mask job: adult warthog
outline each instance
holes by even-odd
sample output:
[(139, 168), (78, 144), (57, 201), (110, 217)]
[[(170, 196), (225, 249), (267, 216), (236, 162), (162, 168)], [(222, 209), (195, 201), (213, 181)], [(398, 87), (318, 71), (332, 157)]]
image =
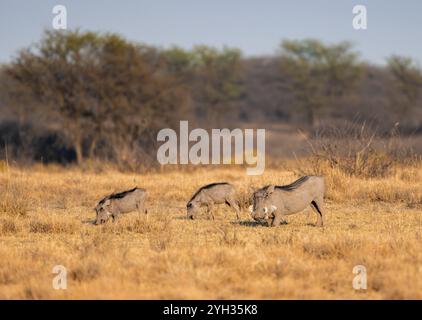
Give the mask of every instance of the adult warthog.
[(96, 217), (95, 224), (100, 224), (105, 223), (111, 216), (114, 223), (120, 214), (125, 213), (131, 212), (136, 210), (141, 213), (142, 209), (146, 215), (147, 211), (144, 207), (147, 194), (145, 189), (135, 187), (133, 189), (118, 193), (114, 193), (105, 197), (101, 200), (99, 202), (95, 208), (96, 213)]
[(187, 204), (187, 215), (188, 219), (195, 219), (196, 216), (200, 208), (205, 206), (207, 209), (207, 213), (212, 215), (211, 216), (214, 221), (214, 216), (212, 211), (215, 204), (226, 204), (234, 209), (236, 212), (237, 219), (240, 219), (240, 208), (237, 200), (235, 187), (229, 183), (223, 182), (215, 183), (209, 184), (200, 188), (190, 199)]
[(324, 178), (317, 176), (305, 176), (288, 185), (282, 186), (269, 185), (257, 190), (253, 195), (253, 206), (250, 206), (252, 218), (258, 221), (263, 221), (267, 222), (268, 226), (278, 226), (283, 220), (283, 216), (294, 214), (303, 210), (310, 205), (312, 209), (316, 212), (318, 217), (316, 226), (323, 226), (324, 220), (324, 197), (325, 189)]

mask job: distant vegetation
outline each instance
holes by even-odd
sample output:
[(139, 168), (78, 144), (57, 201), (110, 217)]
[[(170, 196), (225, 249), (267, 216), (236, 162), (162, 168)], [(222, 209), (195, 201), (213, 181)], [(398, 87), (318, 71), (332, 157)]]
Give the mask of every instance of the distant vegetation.
[(270, 57), (244, 58), (240, 50), (231, 48), (218, 49), (201, 45), (189, 50), (176, 47), (164, 49), (130, 42), (117, 35), (75, 31), (61, 32), (47, 31), (38, 43), (19, 52), (11, 63), (0, 67), (0, 157), (29, 162), (37, 161), (66, 163), (73, 162), (82, 163), (88, 160), (101, 160), (131, 166), (155, 162), (156, 134), (160, 128), (177, 126), (179, 120), (186, 120), (203, 127), (234, 127), (243, 122), (265, 128), (266, 123), (290, 123), (312, 134), (325, 128), (358, 121), (372, 124), (380, 135), (388, 134), (393, 126), (403, 134), (420, 133), (422, 126), (422, 71), (412, 58), (396, 56), (388, 58), (385, 66), (375, 66), (361, 60), (358, 54), (348, 42), (328, 45), (316, 40), (284, 41), (276, 54)]

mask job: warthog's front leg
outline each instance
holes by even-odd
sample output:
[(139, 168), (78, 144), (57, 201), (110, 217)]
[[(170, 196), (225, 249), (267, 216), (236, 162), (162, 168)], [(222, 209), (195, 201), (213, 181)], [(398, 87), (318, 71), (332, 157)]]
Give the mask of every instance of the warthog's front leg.
[(139, 202), (136, 206), (136, 210), (138, 211), (138, 214), (148, 214), (148, 211), (145, 205), (146, 204), (140, 203)]
[(281, 222), (284, 222), (282, 218), (282, 215), (280, 213), (276, 213), (274, 218), (272, 222), (272, 226), (275, 227), (279, 226)]
[(113, 223), (115, 223), (118, 219), (119, 215), (120, 214), (116, 213), (111, 215)]
[(144, 214), (148, 220), (148, 213), (147, 209), (146, 209), (144, 204), (137, 204), (136, 206), (138, 214), (138, 215), (140, 218), (142, 214)]
[(276, 207), (277, 206), (271, 205), (270, 212), (271, 213), (267, 214), (267, 220), (268, 226), (272, 226), (275, 227), (280, 225), (280, 223), (286, 224), (284, 223), (287, 223), (283, 220), (281, 210)]
[(272, 218), (269, 218), (265, 219), (265, 221), (266, 222), (268, 227), (271, 227), (274, 219)]

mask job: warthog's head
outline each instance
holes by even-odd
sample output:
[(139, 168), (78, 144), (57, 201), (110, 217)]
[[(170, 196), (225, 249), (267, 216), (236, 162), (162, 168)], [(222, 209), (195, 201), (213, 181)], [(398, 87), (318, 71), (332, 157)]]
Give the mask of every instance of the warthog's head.
[(264, 189), (261, 189), (255, 192), (253, 196), (253, 205), (249, 207), (251, 215), (254, 220), (261, 221), (265, 221), (274, 218), (274, 211), (278, 208), (272, 204), (271, 196), (274, 190), (275, 186), (272, 185)]
[(96, 219), (94, 223), (97, 225), (107, 222), (111, 215), (111, 214), (108, 209), (108, 208), (110, 204), (110, 200), (108, 199), (104, 201), (100, 201), (100, 203), (95, 207), (96, 215)]
[(198, 211), (200, 207), (199, 203), (191, 201), (189, 203), (188, 201), (186, 208), (187, 206), (187, 218), (192, 220), (195, 219), (197, 211)]

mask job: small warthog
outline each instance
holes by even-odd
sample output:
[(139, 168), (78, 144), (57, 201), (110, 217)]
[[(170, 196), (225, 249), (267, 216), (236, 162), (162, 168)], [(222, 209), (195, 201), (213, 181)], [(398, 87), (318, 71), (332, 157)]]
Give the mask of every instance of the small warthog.
[(96, 218), (95, 223), (96, 225), (104, 223), (111, 217), (113, 218), (113, 222), (117, 219), (120, 214), (130, 212), (136, 210), (140, 213), (143, 209), (145, 214), (147, 214), (147, 210), (144, 207), (145, 202), (147, 195), (146, 189), (136, 187), (130, 190), (118, 193), (114, 193), (105, 197), (101, 200), (99, 202), (95, 208), (96, 214)]
[(324, 220), (324, 200), (325, 186), (323, 177), (313, 176), (305, 176), (288, 185), (282, 186), (269, 185), (258, 190), (253, 194), (253, 206), (250, 207), (252, 218), (258, 221), (263, 221), (267, 222), (268, 226), (278, 226), (283, 220), (283, 216), (297, 213), (303, 210), (309, 205), (318, 215), (317, 226), (323, 226)]
[(207, 207), (207, 213), (211, 215), (212, 219), (215, 219), (212, 211), (214, 204), (224, 204), (224, 203), (233, 208), (236, 212), (237, 219), (240, 219), (240, 208), (236, 198), (236, 191), (234, 186), (230, 184), (225, 182), (215, 183), (209, 184), (200, 188), (192, 197), (187, 204), (187, 215), (188, 219), (194, 219), (196, 215), (200, 208), (204, 206)]

